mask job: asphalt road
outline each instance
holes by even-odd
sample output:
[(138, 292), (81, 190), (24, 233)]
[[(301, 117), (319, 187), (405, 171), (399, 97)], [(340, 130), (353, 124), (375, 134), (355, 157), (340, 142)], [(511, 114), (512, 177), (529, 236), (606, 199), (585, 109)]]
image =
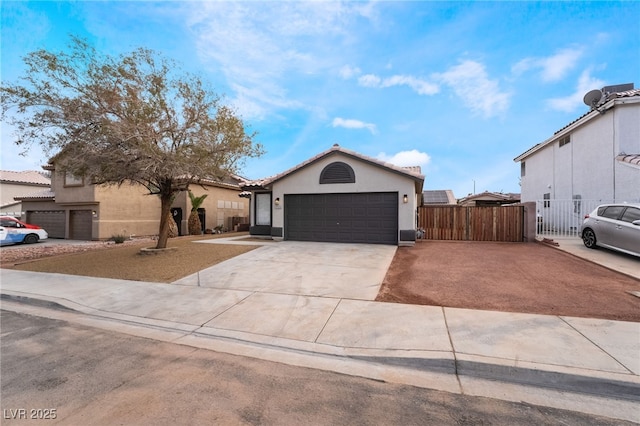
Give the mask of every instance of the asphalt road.
[(625, 422), (573, 412), (379, 382), (327, 372), (290, 366), (131, 336), (61, 321), (2, 310), (0, 320), (1, 342), (1, 394), (2, 424), (131, 425), (219, 424), (278, 425), (302, 424), (325, 425), (415, 425), (471, 425), (512, 424), (527, 425), (562, 424), (619, 425)]

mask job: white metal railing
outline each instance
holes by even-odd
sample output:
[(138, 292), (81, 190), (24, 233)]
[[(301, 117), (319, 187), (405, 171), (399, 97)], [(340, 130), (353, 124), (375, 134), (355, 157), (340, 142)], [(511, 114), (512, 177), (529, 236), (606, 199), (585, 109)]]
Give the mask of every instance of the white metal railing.
[(599, 205), (617, 202), (613, 200), (600, 200), (584, 199), (556, 200), (552, 199), (550, 200), (536, 200), (537, 228), (536, 235), (542, 237), (566, 236), (567, 237), (578, 237), (580, 232), (580, 228), (584, 220), (584, 216), (592, 212)]

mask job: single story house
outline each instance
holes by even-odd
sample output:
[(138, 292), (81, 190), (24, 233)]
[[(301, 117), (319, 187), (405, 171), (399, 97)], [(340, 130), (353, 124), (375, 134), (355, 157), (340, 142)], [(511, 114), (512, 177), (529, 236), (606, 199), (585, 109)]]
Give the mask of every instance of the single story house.
[(459, 200), (458, 204), (462, 206), (497, 206), (518, 203), (520, 202), (520, 194), (514, 193), (502, 193), (485, 191), (485, 192), (477, 194), (472, 194)]
[(277, 240), (284, 240), (405, 245), (414, 245), (416, 238), (416, 220), (417, 208), (421, 200), (424, 178), (418, 167), (403, 168), (365, 156), (335, 144), (331, 148), (284, 172), (268, 178), (244, 183), (241, 188), (250, 193), (250, 234), (256, 236), (267, 236)]

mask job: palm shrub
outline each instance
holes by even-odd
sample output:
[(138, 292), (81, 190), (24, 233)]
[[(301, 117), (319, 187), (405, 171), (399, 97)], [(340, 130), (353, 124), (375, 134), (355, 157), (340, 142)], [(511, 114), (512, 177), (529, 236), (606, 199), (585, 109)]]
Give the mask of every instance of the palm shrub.
[(169, 224), (168, 238), (174, 238), (179, 236), (179, 234), (178, 225), (173, 217), (172, 213), (173, 212), (169, 211), (167, 221)]
[[(167, 238), (174, 238), (179, 236), (179, 232), (178, 225), (174, 218), (171, 210), (166, 212), (165, 222), (166, 221), (168, 229), (167, 234)], [(175, 199), (175, 193), (170, 199), (170, 205), (172, 205)]]
[(189, 190), (188, 193), (191, 203), (191, 210), (190, 215), (188, 219), (188, 229), (190, 235), (197, 235), (202, 234), (202, 225), (199, 218), (198, 211), (207, 196), (207, 194), (197, 197)]

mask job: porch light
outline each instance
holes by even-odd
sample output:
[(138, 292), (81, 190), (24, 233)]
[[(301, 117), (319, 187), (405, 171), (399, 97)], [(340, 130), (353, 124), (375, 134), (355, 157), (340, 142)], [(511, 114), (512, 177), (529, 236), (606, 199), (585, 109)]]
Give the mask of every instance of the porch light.
[(280, 198), (276, 198), (274, 202), (275, 205), (278, 206), (280, 205)]
[(406, 194), (404, 194), (403, 199), (403, 203), (408, 203), (408, 195)]

